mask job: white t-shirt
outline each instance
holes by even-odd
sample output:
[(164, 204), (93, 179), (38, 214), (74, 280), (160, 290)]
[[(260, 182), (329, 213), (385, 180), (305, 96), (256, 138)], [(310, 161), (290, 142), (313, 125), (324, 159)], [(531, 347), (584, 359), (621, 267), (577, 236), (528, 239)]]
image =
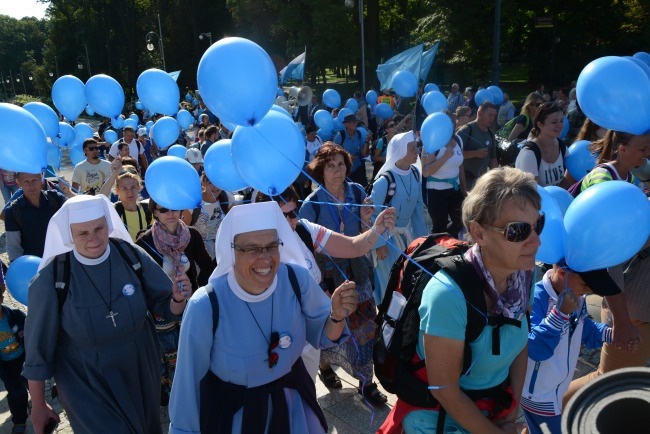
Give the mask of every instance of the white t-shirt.
[(314, 159), (315, 155), (321, 146), (322, 144), (322, 140), (317, 135), (315, 139), (313, 142), (306, 141), (306, 149), (309, 155), (309, 162), (310, 162)]
[[(144, 146), (138, 146), (139, 142), (134, 138), (129, 144), (128, 142), (129, 148), (129, 153), (132, 158), (139, 164), (139, 157), (138, 159), (139, 154), (144, 154)], [(116, 158), (119, 154), (118, 144), (121, 142), (118, 140), (112, 144), (108, 154), (114, 158)]]
[[(301, 224), (308, 230), (311, 235), (315, 252), (322, 252), (321, 246), (325, 246), (332, 231), (327, 228), (304, 219), (300, 219)], [(302, 240), (296, 231), (293, 232), (298, 239), (298, 243), (302, 250), (307, 263), (309, 272), (317, 283), (321, 283), (322, 276), (314, 256)]]
[(538, 168), (537, 165), (537, 160), (533, 151), (522, 147), (518, 155), (515, 163), (515, 167), (521, 170), (532, 174), (538, 178), (538, 182), (540, 186), (558, 186), (564, 177), (565, 169), (564, 163), (561, 152), (558, 152), (558, 157), (554, 162), (550, 163), (542, 159)]
[(72, 177), (72, 183), (79, 183), (79, 192), (82, 194), (93, 188), (98, 192), (98, 191), (111, 174), (111, 164), (105, 160), (99, 160), (98, 164), (92, 164), (86, 159), (76, 165)]
[[(439, 179), (449, 179), (459, 177), (459, 168), (464, 160), (462, 149), (460, 145), (457, 142), (454, 147), (454, 155), (446, 161), (440, 168), (439, 170), (430, 176)], [(452, 184), (447, 182), (431, 181), (427, 180), (426, 189), (444, 190), (453, 188)], [(439, 150), (438, 157), (442, 157), (447, 149), (443, 147), (443, 148)]]

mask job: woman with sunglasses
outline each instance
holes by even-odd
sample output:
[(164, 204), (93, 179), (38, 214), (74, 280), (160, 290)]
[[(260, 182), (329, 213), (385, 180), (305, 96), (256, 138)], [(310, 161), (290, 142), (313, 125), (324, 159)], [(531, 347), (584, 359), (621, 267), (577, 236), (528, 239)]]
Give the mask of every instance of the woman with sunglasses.
[(348, 282), (336, 289), (330, 301), (310, 275), (297, 238), (277, 204), (272, 202), (235, 206), (222, 222), (217, 239), (217, 268), (211, 277), (209, 285), (198, 290), (188, 302), (182, 325), (176, 376), (170, 402), (170, 433), (322, 433), (327, 432), (327, 424), (316, 399), (315, 388), (300, 357), (306, 341), (316, 348), (327, 348), (342, 343), (349, 336), (345, 319), (356, 310), (357, 298), (353, 282)]
[[(198, 287), (207, 283), (208, 278), (216, 265), (206, 250), (203, 240), (196, 229), (188, 226), (179, 219), (180, 211), (161, 207), (151, 197), (148, 204), (154, 219), (153, 226), (137, 238), (136, 244), (143, 248), (163, 269), (170, 278), (183, 274), (187, 275), (191, 283), (191, 288), (183, 288), (188, 299)], [(160, 316), (154, 315), (158, 336), (163, 353), (161, 384), (161, 404), (166, 405), (169, 398), (169, 393), (174, 375), (179, 333), (179, 322), (163, 320)]]
[[(516, 117), (514, 123), (516, 123), (506, 138), (509, 142), (517, 139), (522, 140), (526, 140), (528, 137), (530, 132), (534, 125), (532, 121), (538, 109), (544, 102), (543, 98), (540, 97), (538, 93), (534, 92), (527, 96), (520, 114)], [(504, 128), (508, 126), (511, 123), (509, 121)]]
[[(429, 281), (423, 292), (419, 309), (421, 330), (416, 354), (426, 362), (427, 381), (431, 393), (441, 406), (435, 409), (416, 408), (399, 399), (379, 433), (417, 432), (498, 433), (515, 434), (519, 402), (525, 377), (527, 360), (528, 322), (526, 313), (531, 303), (534, 278), (535, 256), (540, 245), (540, 235), (544, 225), (544, 215), (540, 213), (541, 201), (533, 175), (513, 168), (494, 168), (479, 178), (463, 203), (463, 221), (473, 244), (466, 253), (458, 258), (483, 284), (465, 291), (482, 291), (490, 320), (484, 327), (478, 338), (471, 342), (464, 342), (469, 309), (479, 309), (467, 302), (462, 290), (444, 269), (437, 272)], [(471, 375), (463, 369), (465, 352), (472, 357), (465, 366), (471, 366)], [(469, 396), (480, 392), (487, 396), (475, 403)], [(494, 405), (500, 396), (501, 411)], [(488, 317), (478, 319), (488, 322)]]
[(378, 172), (386, 161), (386, 154), (389, 142), (390, 142), (397, 132), (397, 121), (393, 118), (385, 121), (382, 127), (386, 134), (377, 140), (372, 153), (373, 169), (372, 179), (374, 180)]

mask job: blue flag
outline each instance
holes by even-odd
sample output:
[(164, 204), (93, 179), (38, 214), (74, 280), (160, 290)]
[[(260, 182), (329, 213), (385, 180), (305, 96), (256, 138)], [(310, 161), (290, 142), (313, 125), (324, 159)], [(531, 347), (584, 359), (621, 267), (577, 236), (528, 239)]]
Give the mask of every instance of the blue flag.
[(306, 51), (301, 54), (295, 58), (284, 68), (280, 72), (280, 81), (281, 85), (290, 79), (299, 80), (303, 81)]
[(390, 89), (392, 86), (393, 75), (400, 70), (407, 70), (412, 72), (417, 78), (420, 74), (422, 61), (422, 56), (424, 44), (422, 44), (404, 51), (389, 59), (383, 64), (379, 64), (377, 68), (377, 75), (380, 82), (380, 90)]
[(167, 74), (170, 76), (176, 81), (177, 81), (179, 76), (181, 72), (179, 69), (178, 71), (170, 72)]
[(419, 79), (425, 82), (431, 67), (434, 59), (437, 53), (441, 41), (436, 41), (434, 45), (428, 50), (422, 53), (421, 66), (420, 68)]

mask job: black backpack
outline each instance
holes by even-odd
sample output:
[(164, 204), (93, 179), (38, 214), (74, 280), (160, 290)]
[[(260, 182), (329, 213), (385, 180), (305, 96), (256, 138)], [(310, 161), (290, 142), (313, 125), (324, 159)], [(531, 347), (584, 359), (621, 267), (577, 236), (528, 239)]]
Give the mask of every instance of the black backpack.
[[(504, 140), (497, 145), (497, 160), (500, 166), (507, 166), (514, 167), (518, 154), (524, 148), (532, 151), (536, 158), (538, 168), (540, 167), (542, 159), (541, 152), (537, 144), (531, 141), (514, 140), (511, 142)], [(565, 158), (567, 149), (565, 142), (562, 139), (558, 139), (559, 146), (563, 162)]]
[[(383, 173), (375, 180), (376, 181), (382, 178), (386, 178), (388, 182), (388, 186), (386, 195), (384, 199), (383, 206), (388, 206), (396, 192), (396, 187), (395, 177), (393, 173), (389, 170)], [(415, 167), (411, 165), (411, 172), (415, 177), (417, 182), (420, 183), (420, 176), (418, 171)], [(374, 185), (374, 182), (373, 183), (369, 183), (365, 190), (367, 195), (370, 196)]]
[[(493, 338), (492, 354), (500, 354), (499, 329), (506, 324), (521, 327), (521, 321), (488, 314), (482, 283), (473, 266), (465, 261), (463, 255), (469, 248), (468, 244), (444, 233), (431, 235), (414, 240), (404, 253), (410, 258), (407, 262), (405, 256), (401, 255), (392, 267), (384, 297), (379, 307), (376, 321), (378, 325), (373, 352), (375, 375), (386, 391), (396, 394), (402, 400), (412, 405), (425, 408), (438, 408), (440, 403), (431, 395), (426, 378), (425, 361), (418, 358), (416, 350), (419, 338), (420, 322), (419, 309), (423, 291), (433, 274), (442, 269), (451, 276), (461, 289), (467, 304), (467, 326), (465, 332), (465, 342), (462, 375), (471, 375), (470, 369), (472, 357), (470, 343), (478, 338), (486, 325), (495, 326)], [(489, 397), (505, 400), (504, 405), (508, 404), (508, 399), (502, 392), (500, 385), (486, 390), (465, 391), (472, 400)], [(401, 316), (397, 319), (389, 317), (387, 313), (394, 292), (400, 292), (407, 300)], [(386, 343), (383, 335), (387, 326), (394, 329), (390, 341)], [(424, 272), (420, 267), (412, 262), (415, 262), (429, 272)]]

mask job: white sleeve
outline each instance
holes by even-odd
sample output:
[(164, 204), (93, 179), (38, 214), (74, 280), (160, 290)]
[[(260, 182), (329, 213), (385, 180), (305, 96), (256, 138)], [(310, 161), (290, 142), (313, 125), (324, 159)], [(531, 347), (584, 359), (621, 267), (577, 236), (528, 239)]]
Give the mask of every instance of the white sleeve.
[(118, 145), (119, 141), (116, 141), (116, 142), (112, 144), (109, 151), (109, 155), (115, 158), (116, 157), (118, 156)]
[(311, 222), (305, 219), (300, 219), (301, 224), (310, 232), (314, 245), (314, 251), (318, 252), (322, 252), (322, 247), (325, 246), (332, 232), (331, 230), (325, 227)]
[(532, 174), (538, 178), (539, 176), (539, 169), (537, 164), (537, 160), (533, 151), (528, 149), (522, 148), (518, 155), (515, 163), (515, 167), (521, 170)]

